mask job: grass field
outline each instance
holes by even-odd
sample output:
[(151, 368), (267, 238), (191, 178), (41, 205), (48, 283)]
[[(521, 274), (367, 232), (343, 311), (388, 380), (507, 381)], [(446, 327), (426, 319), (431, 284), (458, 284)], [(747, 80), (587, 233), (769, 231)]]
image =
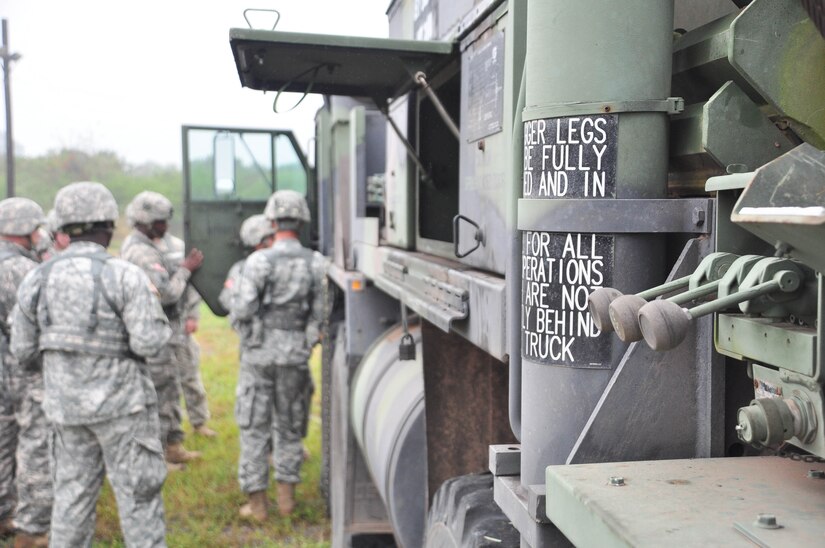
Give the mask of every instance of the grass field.
[[(237, 338), (225, 318), (214, 317), (204, 305), (200, 329), (196, 335), (202, 350), (201, 369), (208, 396), (212, 418), (209, 424), (219, 434), (217, 438), (208, 439), (192, 435), (190, 426), (186, 423), (187, 438), (185, 444), (186, 448), (203, 451), (202, 459), (188, 465), (185, 471), (170, 473), (163, 488), (166, 516), (168, 546), (173, 547), (249, 546), (292, 546), (311, 547), (329, 546), (329, 523), (326, 516), (324, 502), (319, 490), (321, 452), (320, 417), (320, 355), (318, 347), (311, 362), (316, 389), (308, 438), (304, 441), (312, 454), (302, 471), (303, 481), (298, 488), (296, 513), (289, 518), (281, 518), (274, 510), (265, 526), (252, 526), (239, 519), (237, 511), (245, 499), (237, 484), (238, 430), (233, 417), (234, 395), (238, 372)], [(99, 500), (97, 528), (94, 546), (123, 546), (114, 498), (107, 484)], [(275, 490), (272, 484), (269, 493), (271, 502), (275, 500)]]

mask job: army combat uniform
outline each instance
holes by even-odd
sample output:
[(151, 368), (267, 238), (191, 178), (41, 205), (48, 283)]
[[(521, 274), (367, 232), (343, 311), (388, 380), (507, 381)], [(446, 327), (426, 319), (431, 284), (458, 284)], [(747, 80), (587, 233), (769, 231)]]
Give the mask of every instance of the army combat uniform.
[[(45, 392), (42, 408), (54, 426), (52, 445), (54, 492), (50, 547), (90, 546), (94, 532), (96, 502), (105, 474), (114, 489), (126, 546), (165, 546), (165, 530), (161, 489), (167, 472), (160, 443), (155, 391), (143, 368), (142, 357), (155, 355), (168, 341), (172, 333), (146, 276), (136, 266), (109, 256), (102, 245), (86, 241), (73, 241), (64, 252), (27, 274), (18, 291), (18, 303), (12, 315), (11, 351), (23, 364), (42, 355)], [(109, 191), (97, 183), (75, 183), (59, 190), (54, 206), (64, 224), (111, 222), (117, 217), (117, 206)]]
[(265, 490), (268, 483), (268, 452), (273, 420), (277, 438), (275, 442), (275, 479), (281, 483), (294, 484), (300, 482), (300, 470), (303, 459), (302, 438), (306, 432), (309, 410), (307, 392), (312, 390), (312, 382), (307, 364), (312, 347), (317, 341), (324, 310), (326, 261), (321, 255), (303, 247), (298, 240), (286, 239), (275, 242), (271, 248), (255, 251), (245, 262), (232, 306), (232, 317), (241, 335), (241, 367), (237, 390), (236, 417), (241, 433), (241, 450), (238, 475), (241, 488), (246, 494)]
[[(191, 319), (199, 320), (199, 308), (202, 300), (193, 287), (188, 286), (180, 302), (178, 314), (181, 320), (172, 325), (175, 332), (173, 339), (173, 358), (178, 370), (180, 385), (190, 423), (196, 429), (202, 427), (210, 418), (206, 393), (200, 373), (200, 348), (195, 338), (185, 330), (186, 320)], [(164, 256), (165, 262), (172, 270), (172, 275), (174, 275), (184, 257), (185, 248), (184, 241), (166, 232), (158, 245)]]
[(182, 332), (179, 304), (185, 293), (191, 273), (185, 268), (174, 268), (168, 264), (162, 251), (155, 242), (137, 230), (133, 230), (121, 246), (121, 257), (141, 268), (147, 275), (159, 293), (161, 305), (168, 318), (174, 336), (158, 355), (147, 359), (148, 369), (158, 395), (161, 432), (161, 439), (164, 446), (182, 443), (184, 435), (181, 428), (182, 412), (180, 405), (181, 390), (177, 367), (175, 363), (175, 337)]
[[(0, 377), (3, 381), (0, 385), (0, 414), (0, 504), (0, 518), (5, 519), (14, 511), (14, 528), (27, 534), (35, 536), (48, 534), (52, 508), (52, 489), (48, 445), (51, 428), (42, 410), (43, 393), (42, 364), (38, 358), (22, 365), (11, 353), (9, 347), (10, 327), (7, 320), (17, 300), (17, 290), (25, 275), (38, 265), (36, 253), (12, 242), (0, 240)], [(28, 199), (14, 198), (3, 201), (3, 217), (0, 221), (0, 233), (9, 233), (5, 217), (8, 209), (22, 204), (23, 208), (34, 210), (29, 212), (30, 222), (23, 232), (30, 233), (44, 218), (41, 208)]]

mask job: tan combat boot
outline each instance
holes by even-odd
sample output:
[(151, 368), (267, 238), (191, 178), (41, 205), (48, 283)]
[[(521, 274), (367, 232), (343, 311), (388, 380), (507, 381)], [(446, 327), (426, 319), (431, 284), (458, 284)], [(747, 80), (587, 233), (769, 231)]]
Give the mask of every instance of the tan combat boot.
[(213, 438), (217, 436), (217, 432), (213, 430), (204, 424), (202, 424), (197, 426), (193, 426), (193, 432), (198, 435), (210, 438)]
[(14, 548), (48, 548), (48, 534), (39, 534), (33, 535), (20, 531), (15, 537)]
[(12, 521), (12, 518), (7, 518), (7, 519), (0, 521), (0, 538), (4, 538), (11, 535), (15, 532), (15, 528)]
[(181, 443), (177, 443), (168, 445), (166, 451), (166, 461), (175, 464), (182, 464), (201, 457), (201, 453), (197, 451), (189, 451), (185, 449)]
[(241, 518), (248, 519), (261, 523), (265, 522), (268, 516), (268, 502), (266, 494), (266, 491), (258, 491), (249, 494), (249, 501), (239, 509), (239, 514)]
[(277, 491), (278, 511), (281, 516), (288, 516), (293, 512), (295, 504), (294, 500), (295, 484), (291, 483), (278, 482)]

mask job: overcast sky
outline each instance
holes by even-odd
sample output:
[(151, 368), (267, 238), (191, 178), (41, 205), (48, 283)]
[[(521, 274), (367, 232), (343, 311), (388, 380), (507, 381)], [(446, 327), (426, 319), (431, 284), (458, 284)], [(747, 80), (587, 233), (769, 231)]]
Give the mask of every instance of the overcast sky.
[[(0, 17), (8, 20), (11, 51), (23, 56), (11, 67), (13, 133), (18, 151), (30, 156), (65, 147), (79, 148), (87, 151), (112, 150), (131, 163), (151, 162), (180, 164), (180, 125), (223, 125), (240, 127), (293, 129), (304, 148), (312, 135), (312, 120), (321, 100), (311, 95), (293, 112), (275, 115), (270, 108), (275, 95), (241, 88), (228, 40), (230, 27), (248, 27), (242, 12), (247, 8), (272, 8), (282, 13), (276, 30), (286, 31), (385, 37), (387, 32), (386, 10), (391, 0), (69, 0), (0, 0)], [(301, 96), (285, 95), (279, 102), (279, 111)], [(265, 14), (249, 14), (256, 17), (271, 17)], [(253, 21), (258, 28), (267, 22)], [(0, 132), (6, 127), (1, 119)]]

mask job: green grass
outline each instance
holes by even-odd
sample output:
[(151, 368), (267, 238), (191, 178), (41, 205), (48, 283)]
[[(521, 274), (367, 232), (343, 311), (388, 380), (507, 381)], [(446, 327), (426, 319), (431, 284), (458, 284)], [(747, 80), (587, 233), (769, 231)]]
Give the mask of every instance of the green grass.
[[(316, 386), (308, 438), (304, 441), (312, 454), (302, 469), (302, 482), (298, 487), (296, 512), (290, 518), (281, 518), (273, 507), (268, 522), (260, 527), (251, 525), (238, 518), (238, 509), (246, 500), (239, 488), (236, 475), (239, 449), (238, 432), (233, 413), (238, 369), (238, 342), (226, 319), (214, 316), (204, 305), (200, 329), (196, 335), (201, 347), (201, 369), (212, 416), (208, 425), (219, 433), (217, 438), (208, 439), (192, 435), (190, 425), (186, 424), (187, 437), (184, 445), (189, 449), (204, 452), (201, 459), (187, 465), (186, 470), (170, 473), (163, 488), (167, 530), (167, 542), (170, 547), (238, 546), (290, 546), (313, 547), (329, 546), (330, 528), (319, 486), (321, 454), (320, 412), (320, 347), (316, 348), (310, 363)], [(123, 546), (113, 492), (106, 484), (99, 501), (95, 546)], [(269, 498), (275, 502), (274, 480), (270, 485)]]

